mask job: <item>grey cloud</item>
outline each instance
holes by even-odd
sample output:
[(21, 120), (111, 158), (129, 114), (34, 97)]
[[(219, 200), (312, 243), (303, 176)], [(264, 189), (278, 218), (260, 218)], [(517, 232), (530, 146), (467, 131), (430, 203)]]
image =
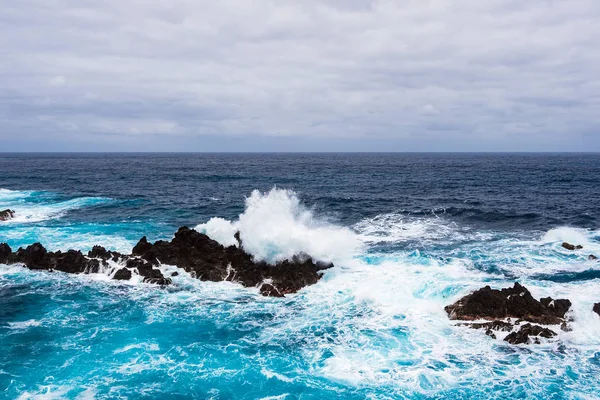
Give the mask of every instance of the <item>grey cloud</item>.
[(180, 137), (181, 150), (220, 149), (244, 150), (231, 143), (267, 142), (271, 138), (283, 148), (314, 146), (314, 150), (356, 149), (393, 150), (600, 150), (600, 79), (597, 74), (600, 58), (596, 43), (600, 35), (600, 5), (596, 0), (470, 1), (424, 0), (396, 1), (386, 0), (224, 1), (158, 0), (57, 1), (26, 0), (7, 4), (0, 18), (0, 47), (4, 56), (0, 68), (0, 135), (6, 138), (19, 134), (21, 140), (10, 149), (27, 151), (29, 144), (50, 141), (78, 150), (90, 145), (115, 146), (117, 150), (137, 150), (140, 135), (147, 141), (147, 150), (164, 148), (164, 138)]

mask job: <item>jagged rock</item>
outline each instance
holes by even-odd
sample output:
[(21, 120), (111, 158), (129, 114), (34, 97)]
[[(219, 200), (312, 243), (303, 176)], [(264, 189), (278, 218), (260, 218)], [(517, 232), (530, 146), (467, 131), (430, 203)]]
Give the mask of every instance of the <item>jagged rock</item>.
[(64, 272), (71, 273), (84, 273), (87, 269), (89, 260), (79, 251), (72, 250), (68, 250), (65, 254), (59, 251), (53, 254), (50, 252), (51, 266), (52, 269)]
[(105, 261), (110, 259), (116, 262), (124, 256), (120, 253), (106, 250), (104, 247), (96, 245), (92, 249), (92, 250), (88, 252), (88, 258), (96, 258), (101, 259)]
[(12, 253), (12, 250), (8, 244), (4, 243), (0, 243), (0, 264), (6, 263)]
[(539, 344), (539, 340), (538, 337), (550, 338), (558, 335), (553, 331), (547, 328), (537, 325), (533, 325), (528, 323), (520, 327), (519, 331), (512, 332), (505, 337), (504, 341), (513, 344), (525, 344), (529, 343), (530, 337), (535, 337), (534, 343)]
[(211, 281), (221, 281), (225, 280), (238, 282), (247, 287), (257, 287), (268, 279), (275, 290), (264, 290), (263, 294), (273, 296), (277, 294), (283, 295), (296, 292), (305, 286), (316, 283), (322, 275), (319, 271), (325, 268), (330, 268), (333, 264), (324, 264), (318, 265), (309, 257), (303, 258), (295, 257), (291, 260), (286, 260), (273, 265), (262, 262), (253, 261), (252, 256), (236, 246), (225, 247), (205, 235), (187, 227), (181, 227), (170, 242), (160, 240), (151, 244), (144, 238), (134, 247), (132, 254), (155, 265), (161, 263), (175, 265), (185, 270), (200, 280)]
[(14, 218), (15, 212), (15, 211), (9, 209), (5, 209), (7, 210), (0, 211), (0, 221), (6, 221), (10, 219)]
[(484, 323), (477, 323), (467, 324), (470, 328), (475, 329), (485, 329), (485, 334), (495, 339), (496, 339), (495, 331), (503, 331), (510, 332), (514, 327), (512, 323), (498, 320)]
[(444, 308), (451, 319), (460, 320), (470, 320), (485, 319), (490, 320), (508, 318), (515, 318), (543, 324), (559, 324), (563, 321), (564, 315), (571, 305), (571, 301), (560, 299), (554, 301), (550, 298), (543, 299), (543, 302), (535, 300), (527, 289), (518, 283), (515, 283), (513, 288), (508, 288), (500, 290), (492, 289), (489, 285), (462, 298), (455, 303)]
[(588, 260), (597, 260), (598, 258), (598, 257), (592, 254), (588, 256)]
[[(108, 266), (107, 259), (126, 264), (114, 274), (114, 279), (130, 279), (133, 272), (142, 276), (144, 282), (160, 285), (167, 285), (172, 283), (171, 279), (164, 276), (157, 266), (162, 263), (178, 266), (198, 279), (209, 281), (230, 281), (237, 282), (247, 287), (259, 287), (262, 295), (279, 297), (296, 292), (305, 286), (316, 283), (322, 276), (321, 271), (333, 267), (333, 263), (315, 262), (307, 255), (300, 255), (273, 265), (254, 261), (251, 255), (236, 246), (225, 247), (205, 235), (187, 227), (181, 227), (171, 241), (158, 241), (150, 244), (145, 236), (132, 249), (132, 255), (125, 255), (107, 250), (100, 246), (94, 246), (85, 257), (80, 251), (72, 250), (65, 252), (48, 252), (39, 242), (13, 253), (9, 246), (0, 246), (0, 260), (5, 257), (7, 263), (22, 263), (30, 269), (55, 270), (72, 273), (95, 273), (100, 271), (101, 265)], [(175, 271), (172, 276), (179, 275)]]
[(152, 246), (147, 240), (146, 236), (145, 236), (140, 239), (140, 240), (132, 250), (132, 254), (143, 254), (151, 250)]
[(8, 262), (13, 263), (23, 263), (30, 269), (43, 269), (48, 270), (52, 268), (51, 260), (46, 249), (39, 243), (35, 243), (24, 249), (20, 248), (14, 253), (9, 256)]
[(600, 317), (600, 303), (595, 303), (593, 307), (593, 312), (597, 313)]
[(132, 275), (131, 271), (129, 269), (125, 268), (122, 268), (118, 270), (113, 277), (114, 280), (127, 280), (131, 279)]
[(568, 311), (572, 305), (570, 301), (566, 299), (558, 299), (554, 300), (550, 297), (545, 298), (541, 298), (540, 303), (545, 307), (547, 312), (555, 316), (563, 319), (565, 315)]
[(180, 274), (176, 271), (171, 273), (171, 277), (175, 277), (179, 275)]
[(266, 283), (260, 287), (260, 293), (265, 296), (274, 297), (284, 297), (284, 295), (277, 290), (273, 285)]
[(562, 247), (568, 250), (572, 250), (571, 251), (575, 250), (579, 250), (583, 248), (583, 246), (579, 245), (575, 245), (565, 242), (563, 242), (562, 245)]
[(89, 259), (87, 263), (87, 269), (83, 272), (86, 273), (99, 273), (100, 271), (100, 262), (96, 259)]

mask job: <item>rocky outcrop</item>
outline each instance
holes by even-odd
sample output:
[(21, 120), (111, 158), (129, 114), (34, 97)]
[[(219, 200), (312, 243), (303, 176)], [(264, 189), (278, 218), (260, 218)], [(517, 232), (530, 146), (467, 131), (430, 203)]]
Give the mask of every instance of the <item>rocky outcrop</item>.
[[(225, 247), (205, 235), (187, 227), (181, 227), (171, 241), (158, 241), (150, 244), (145, 236), (134, 247), (130, 256), (107, 250), (101, 246), (95, 246), (85, 255), (76, 250), (49, 252), (39, 243), (35, 243), (25, 248), (21, 248), (13, 253), (8, 245), (0, 243), (0, 263), (23, 263), (28, 268), (37, 270), (60, 271), (70, 273), (96, 273), (103, 269), (117, 271), (111, 276), (117, 280), (129, 280), (135, 274), (143, 277), (144, 282), (160, 285), (168, 285), (172, 283), (171, 278), (165, 277), (159, 268), (159, 264), (168, 264), (180, 267), (196, 278), (207, 281), (233, 281), (248, 287), (257, 287), (262, 295), (274, 297), (282, 297), (286, 294), (293, 293), (308, 285), (316, 283), (322, 276), (322, 270), (333, 267), (332, 263), (315, 262), (307, 255), (300, 255), (271, 265), (261, 261), (256, 261), (240, 247), (233, 246)], [(170, 276), (178, 276), (177, 272)]]
[(187, 227), (181, 227), (170, 242), (164, 241), (158, 241), (151, 245), (144, 236), (133, 249), (132, 254), (139, 257), (153, 265), (160, 263), (175, 265), (185, 270), (200, 280), (211, 281), (235, 281), (247, 287), (259, 287), (262, 294), (269, 296), (281, 296), (289, 293), (293, 293), (308, 285), (316, 283), (323, 275), (320, 271), (333, 267), (331, 263), (316, 263), (308, 256), (298, 256), (271, 265), (264, 262), (257, 262), (253, 260), (252, 256), (239, 247), (233, 246), (225, 247), (205, 235)]
[(562, 245), (562, 247), (568, 250), (574, 251), (572, 250), (578, 250), (583, 249), (583, 246), (579, 245), (575, 245), (565, 242), (563, 242)]
[(0, 211), (0, 221), (6, 221), (10, 219), (14, 218), (15, 212), (15, 211), (9, 209), (5, 209), (7, 210)]
[(508, 334), (504, 340), (505, 341), (512, 344), (527, 344), (530, 342), (530, 338), (535, 344), (540, 344), (539, 337), (547, 338), (551, 338), (557, 335), (555, 332), (545, 327), (542, 327), (538, 325), (534, 325), (527, 323), (520, 327), (519, 331), (515, 331)]
[[(530, 336), (553, 337), (556, 333), (547, 328), (530, 324), (532, 323), (544, 325), (562, 325), (566, 328), (565, 315), (571, 307), (571, 302), (566, 299), (553, 299), (549, 297), (536, 300), (527, 289), (516, 282), (513, 287), (499, 290), (487, 286), (472, 293), (462, 298), (455, 303), (445, 307), (450, 319), (466, 321), (487, 320), (492, 322), (467, 324), (473, 328), (486, 329), (486, 334), (495, 338), (495, 332), (501, 331), (511, 332), (504, 340), (510, 343), (528, 343)], [(525, 325), (519, 326), (523, 321), (531, 322)], [(514, 328), (520, 329), (511, 333)], [(510, 320), (515, 320), (514, 324)]]
[(0, 264), (6, 263), (9, 257), (12, 253), (12, 250), (8, 244), (4, 243), (0, 243)]
[(595, 303), (593, 307), (593, 312), (594, 312), (600, 316), (600, 303)]
[(598, 257), (592, 254), (591, 253), (588, 257), (588, 260), (597, 260), (598, 258)]
[(539, 301), (534, 299), (529, 291), (519, 283), (515, 283), (513, 287), (497, 290), (487, 286), (472, 293), (462, 298), (455, 303), (444, 308), (451, 319), (462, 320), (469, 320), (486, 319), (491, 320), (509, 318), (523, 319), (533, 322), (545, 324), (560, 324), (571, 305), (571, 301), (564, 299), (554, 300), (548, 297)]

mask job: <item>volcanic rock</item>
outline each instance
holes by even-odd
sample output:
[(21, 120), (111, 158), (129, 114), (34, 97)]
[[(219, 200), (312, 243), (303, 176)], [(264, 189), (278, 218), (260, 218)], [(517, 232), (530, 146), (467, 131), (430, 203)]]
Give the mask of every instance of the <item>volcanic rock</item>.
[(122, 268), (118, 270), (113, 277), (113, 279), (118, 280), (127, 280), (131, 279), (132, 275), (131, 271), (129, 269), (125, 268)]
[(575, 250), (579, 250), (583, 248), (583, 246), (579, 245), (575, 245), (565, 242), (563, 242), (562, 245), (562, 247), (568, 250), (572, 250), (571, 251)]
[(12, 250), (8, 244), (4, 243), (0, 243), (0, 263), (6, 263), (9, 257), (12, 253)]
[(95, 258), (100, 259), (105, 261), (110, 260), (117, 261), (124, 256), (120, 253), (106, 250), (104, 247), (96, 245), (92, 249), (92, 250), (88, 252), (88, 258)]
[[(289, 260), (284, 260), (272, 265), (262, 261), (255, 261), (250, 254), (235, 246), (225, 247), (205, 235), (187, 227), (181, 227), (170, 242), (162, 240), (150, 244), (145, 236), (134, 247), (130, 256), (106, 250), (103, 246), (94, 246), (87, 256), (76, 250), (48, 252), (39, 242), (13, 253), (7, 244), (0, 244), (0, 262), (25, 264), (26, 268), (51, 271), (56, 270), (71, 273), (96, 273), (110, 266), (108, 259), (123, 265), (114, 275), (112, 279), (129, 280), (135, 273), (142, 277), (144, 282), (160, 285), (168, 285), (172, 283), (171, 279), (164, 276), (158, 266), (163, 263), (180, 267), (198, 279), (208, 281), (233, 281), (248, 287), (258, 287), (261, 294), (266, 296), (279, 297), (296, 292), (305, 286), (316, 283), (322, 276), (322, 271), (333, 267), (333, 263), (315, 262), (306, 254), (298, 255)], [(170, 276), (178, 276), (177, 271)]]
[(592, 254), (588, 256), (588, 260), (597, 260), (598, 258), (598, 257)]
[(322, 277), (321, 269), (330, 268), (333, 264), (317, 264), (309, 257), (297, 257), (270, 265), (263, 261), (254, 261), (251, 255), (240, 248), (235, 246), (225, 247), (205, 235), (187, 227), (181, 227), (170, 242), (160, 240), (151, 245), (144, 236), (133, 250), (133, 256), (137, 256), (155, 265), (162, 263), (178, 266), (197, 278), (206, 281), (235, 281), (247, 287), (254, 287), (265, 286), (266, 280), (276, 290), (272, 290), (267, 286), (261, 293), (268, 296), (277, 296), (295, 292), (308, 285), (316, 283)]
[(600, 303), (595, 303), (593, 307), (593, 311), (599, 315), (600, 317)]
[(15, 212), (15, 211), (9, 209), (5, 209), (7, 210), (0, 211), (0, 221), (6, 221), (10, 219), (14, 218)]
[(540, 343), (538, 337), (550, 338), (558, 335), (553, 331), (547, 328), (537, 325), (533, 325), (528, 323), (522, 326), (521, 326), (519, 331), (512, 332), (505, 337), (504, 341), (513, 344), (525, 344), (529, 343), (530, 337), (535, 337), (534, 343), (538, 344)]
[(487, 286), (472, 293), (462, 298), (455, 303), (444, 308), (451, 319), (460, 320), (470, 320), (485, 319), (490, 320), (508, 318), (516, 318), (544, 324), (560, 324), (571, 305), (571, 301), (564, 299), (553, 300), (547, 297), (541, 301), (535, 300), (527, 289), (517, 282), (514, 287), (497, 290)]

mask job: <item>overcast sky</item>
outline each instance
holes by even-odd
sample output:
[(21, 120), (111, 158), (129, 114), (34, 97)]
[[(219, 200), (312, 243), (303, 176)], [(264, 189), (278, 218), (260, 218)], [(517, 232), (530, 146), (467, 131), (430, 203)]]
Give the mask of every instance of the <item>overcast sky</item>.
[(528, 151), (600, 151), (600, 0), (370, 0), (210, 0), (20, 0), (3, 2), (0, 23), (0, 151)]

